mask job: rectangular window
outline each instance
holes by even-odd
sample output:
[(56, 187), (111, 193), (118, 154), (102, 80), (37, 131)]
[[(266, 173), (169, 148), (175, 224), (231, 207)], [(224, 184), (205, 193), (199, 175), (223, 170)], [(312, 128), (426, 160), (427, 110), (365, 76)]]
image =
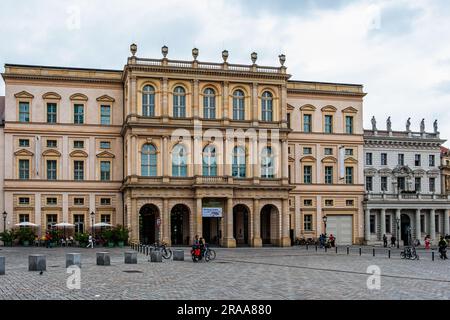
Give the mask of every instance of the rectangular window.
[(421, 190), (421, 178), (419, 177), (415, 177), (415, 190), (416, 192), (420, 192)]
[(103, 149), (110, 149), (111, 147), (111, 143), (108, 141), (101, 141), (100, 144), (100, 148)]
[(419, 154), (415, 154), (415, 160), (414, 165), (417, 166), (421, 166), (421, 155)]
[(304, 114), (303, 117), (303, 132), (309, 133), (312, 132), (312, 115), (310, 114)]
[(304, 183), (307, 184), (311, 184), (312, 182), (312, 166), (304, 166)]
[(312, 215), (310, 214), (305, 214), (304, 217), (304, 231), (312, 231)]
[(381, 153), (381, 165), (387, 165), (387, 153)]
[(56, 123), (57, 121), (57, 104), (55, 103), (47, 103), (47, 123)]
[(55, 214), (47, 214), (46, 218), (47, 226), (47, 230), (52, 229), (52, 228), (57, 222), (57, 215)]
[(334, 201), (331, 199), (325, 199), (325, 206), (332, 206), (334, 205)]
[(439, 215), (435, 215), (435, 232), (438, 233), (440, 232)]
[(425, 229), (425, 217), (426, 216), (422, 215), (420, 217), (420, 225), (421, 231), (422, 233)]
[(84, 215), (74, 215), (75, 233), (84, 233)]
[(74, 142), (74, 148), (79, 149), (83, 149), (84, 147), (84, 141), (77, 140), (75, 141)]
[(366, 165), (371, 165), (373, 164), (372, 153), (368, 153), (370, 152), (366, 153)]
[(398, 154), (398, 165), (403, 166), (404, 164), (404, 154)]
[(19, 217), (19, 222), (30, 222), (29, 218), (29, 214), (20, 214)]
[(111, 123), (111, 106), (107, 105), (101, 105), (101, 124), (104, 125), (110, 125)]
[(55, 160), (47, 160), (47, 180), (56, 180), (57, 178), (57, 161)]
[(57, 146), (57, 140), (47, 140), (46, 143), (47, 147), (50, 148), (56, 148)]
[(30, 109), (29, 102), (19, 102), (19, 122), (30, 122)]
[(109, 214), (102, 214), (101, 217), (101, 219), (100, 219), (102, 223), (106, 223), (111, 224), (111, 215)]
[(429, 155), (429, 167), (434, 167), (435, 165), (435, 155)]
[(84, 205), (84, 198), (74, 198), (74, 205)]
[(291, 114), (289, 113), (287, 113), (287, 126), (290, 130), (291, 126)]
[(310, 147), (304, 147), (303, 150), (303, 154), (306, 155), (311, 155), (312, 153), (312, 148)]
[(433, 178), (429, 178), (429, 190), (430, 192), (434, 192), (436, 191), (435, 186), (435, 178), (431, 177)]
[(369, 191), (373, 191), (373, 177), (371, 176), (366, 176), (366, 191), (371, 192)]
[(400, 191), (404, 191), (406, 188), (405, 177), (398, 177), (397, 180), (398, 190)]
[(386, 233), (391, 233), (391, 215), (386, 215), (385, 218), (385, 227)]
[(385, 191), (386, 193), (388, 190), (388, 177), (383, 176), (382, 178), (381, 176), (381, 182), (380, 180), (381, 187), (381, 191)]
[(111, 205), (111, 198), (101, 198), (101, 205)]
[(109, 181), (110, 179), (111, 162), (109, 161), (101, 161), (100, 165), (101, 169), (101, 181)]
[(373, 234), (376, 232), (375, 219), (375, 215), (370, 215), (370, 233)]
[(333, 155), (333, 149), (331, 148), (325, 148), (324, 151), (324, 155)]
[(57, 198), (53, 197), (50, 197), (46, 199), (47, 206), (48, 205), (57, 205)]
[(346, 172), (345, 178), (346, 184), (353, 184), (353, 167), (346, 167), (345, 170), (345, 174)]
[(74, 180), (80, 181), (84, 180), (84, 161), (74, 161)]
[(30, 171), (29, 164), (29, 160), (25, 159), (20, 159), (19, 162), (19, 179), (24, 180), (28, 180), (30, 177)]
[(355, 206), (354, 205), (354, 200), (346, 200), (346, 206), (351, 207)]
[(353, 116), (347, 116), (345, 117), (346, 129), (346, 133), (349, 134), (353, 134)]
[(30, 146), (29, 139), (19, 139), (19, 146), (22, 147), (28, 147)]
[(312, 199), (304, 199), (304, 206), (312, 206), (313, 204), (313, 203)]
[(84, 122), (84, 105), (82, 104), (75, 104), (74, 107), (74, 124), (83, 124)]
[(30, 203), (30, 198), (28, 197), (19, 197), (19, 204), (22, 205), (29, 205)]
[(327, 133), (332, 133), (333, 131), (333, 116), (331, 115), (325, 115), (325, 125), (324, 132)]
[(345, 149), (345, 155), (348, 156), (352, 156), (353, 154), (353, 149)]
[(325, 169), (325, 184), (333, 184), (333, 167), (331, 166), (326, 166)]

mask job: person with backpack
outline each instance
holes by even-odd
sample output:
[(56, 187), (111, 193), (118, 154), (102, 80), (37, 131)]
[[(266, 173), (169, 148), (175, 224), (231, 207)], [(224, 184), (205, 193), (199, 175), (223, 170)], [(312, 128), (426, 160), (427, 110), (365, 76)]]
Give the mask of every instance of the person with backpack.
[(447, 256), (446, 249), (448, 245), (446, 240), (445, 240), (443, 236), (441, 236), (438, 245), (439, 248), (440, 258), (444, 260), (448, 259)]

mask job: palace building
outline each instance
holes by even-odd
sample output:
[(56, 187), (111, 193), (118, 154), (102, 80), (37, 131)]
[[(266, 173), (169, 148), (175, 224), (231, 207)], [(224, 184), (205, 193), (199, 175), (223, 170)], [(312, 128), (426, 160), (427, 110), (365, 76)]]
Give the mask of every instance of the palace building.
[(6, 64), (2, 75), (5, 82), (4, 125), (0, 130), (1, 164), (0, 204), (6, 213), (6, 229), (25, 221), (38, 224), (43, 231), (59, 221), (75, 224), (75, 232), (89, 232), (96, 223), (122, 224), (130, 228), (132, 240), (150, 244), (159, 239), (173, 245), (189, 245), (198, 234), (208, 242), (226, 247), (274, 245), (289, 246), (296, 237), (316, 237), (323, 232), (336, 234), (338, 244), (363, 242), (364, 228), (362, 205), (364, 195), (363, 138), (362, 118), (364, 93), (361, 85), (292, 81), (285, 65), (285, 55), (279, 55), (280, 67), (258, 66), (256, 53), (251, 54), (252, 65), (228, 64), (228, 51), (222, 51), (223, 63), (199, 62), (197, 49), (192, 50), (193, 60), (185, 61), (168, 59), (168, 47), (162, 47), (162, 60), (136, 57), (137, 45), (130, 46), (132, 53), (122, 71)]

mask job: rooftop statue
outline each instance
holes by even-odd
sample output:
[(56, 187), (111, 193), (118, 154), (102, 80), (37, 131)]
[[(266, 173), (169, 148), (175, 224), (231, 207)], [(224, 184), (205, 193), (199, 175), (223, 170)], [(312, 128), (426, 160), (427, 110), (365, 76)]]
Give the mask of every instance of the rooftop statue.
[(372, 126), (372, 131), (377, 131), (376, 122), (376, 120), (374, 116), (373, 116), (371, 120)]
[(410, 129), (411, 123), (410, 118), (411, 120), (410, 116), (407, 120), (406, 125), (406, 131), (409, 131), (407, 132), (412, 131)]

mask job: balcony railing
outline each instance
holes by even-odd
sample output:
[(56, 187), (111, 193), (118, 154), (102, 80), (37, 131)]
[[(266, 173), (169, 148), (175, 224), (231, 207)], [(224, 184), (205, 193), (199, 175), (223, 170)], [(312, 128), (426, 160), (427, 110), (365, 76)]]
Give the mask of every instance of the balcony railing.
[(445, 201), (446, 200), (450, 200), (450, 195), (440, 194), (432, 194), (410, 193), (403, 193), (398, 194), (384, 193), (369, 193), (367, 194), (366, 195), (366, 199), (371, 200), (441, 200)]

